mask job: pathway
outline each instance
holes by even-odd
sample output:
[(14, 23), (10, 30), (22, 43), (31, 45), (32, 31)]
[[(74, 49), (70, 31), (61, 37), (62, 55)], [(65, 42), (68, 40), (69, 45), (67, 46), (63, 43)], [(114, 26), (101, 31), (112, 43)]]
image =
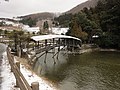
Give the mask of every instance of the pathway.
[(1, 71), (2, 66), (1, 65), (2, 65), (2, 61), (3, 57), (2, 55), (5, 50), (5, 45), (1, 43), (0, 42), (0, 87), (1, 89), (2, 78), (1, 73), (2, 69)]

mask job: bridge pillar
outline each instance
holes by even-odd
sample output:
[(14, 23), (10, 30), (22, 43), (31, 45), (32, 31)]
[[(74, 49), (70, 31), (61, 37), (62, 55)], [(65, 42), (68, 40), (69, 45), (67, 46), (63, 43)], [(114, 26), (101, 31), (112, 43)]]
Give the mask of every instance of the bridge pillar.
[(72, 47), (72, 51), (74, 51), (75, 43), (74, 38), (72, 44), (73, 44)]
[(54, 42), (55, 44), (55, 39), (53, 37), (53, 46), (55, 45)]
[(53, 37), (53, 51), (55, 54), (55, 39)]
[(66, 46), (66, 39), (64, 39), (64, 46)]
[(39, 46), (39, 40), (38, 43), (38, 50), (39, 48), (40, 44)]
[(47, 40), (45, 40), (45, 47), (47, 47)]
[(35, 50), (37, 47), (37, 42), (35, 42)]
[(59, 37), (58, 44), (58, 51), (60, 51), (60, 39)]
[(45, 40), (45, 48), (47, 54), (47, 40)]

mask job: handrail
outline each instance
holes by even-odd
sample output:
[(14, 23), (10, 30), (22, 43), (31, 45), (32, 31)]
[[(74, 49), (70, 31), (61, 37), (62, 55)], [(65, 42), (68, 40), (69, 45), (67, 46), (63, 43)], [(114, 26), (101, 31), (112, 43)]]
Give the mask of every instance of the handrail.
[(14, 62), (14, 58), (12, 54), (11, 53), (9, 48), (7, 48), (7, 54), (9, 62), (11, 66), (11, 68), (15, 76), (16, 80), (16, 82), (17, 82), (20, 89), (23, 90), (33, 90), (30, 85), (29, 85), (27, 81), (23, 75), (20, 71), (20, 70), (16, 64)]

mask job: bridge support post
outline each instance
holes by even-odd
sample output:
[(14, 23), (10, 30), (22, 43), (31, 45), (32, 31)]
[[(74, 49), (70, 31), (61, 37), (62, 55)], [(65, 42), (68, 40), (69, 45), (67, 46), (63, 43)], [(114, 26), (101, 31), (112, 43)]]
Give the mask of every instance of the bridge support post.
[(67, 48), (69, 52), (70, 49), (70, 40), (68, 39), (67, 44)]
[(35, 50), (37, 47), (37, 42), (35, 42)]
[(33, 43), (33, 47), (32, 47), (34, 51), (34, 44), (36, 43)]
[(53, 37), (53, 51), (55, 54), (55, 39)]
[(47, 40), (45, 40), (45, 49), (46, 55), (45, 56), (44, 63), (46, 63), (47, 51), (48, 53), (47, 48)]
[(60, 39), (59, 37), (58, 44), (58, 51), (60, 51)]
[(72, 44), (73, 44), (72, 47), (72, 51), (74, 52), (75, 43), (74, 38)]
[(38, 50), (40, 46), (39, 44), (39, 40), (38, 42)]
[(47, 48), (47, 40), (45, 40), (45, 48)]

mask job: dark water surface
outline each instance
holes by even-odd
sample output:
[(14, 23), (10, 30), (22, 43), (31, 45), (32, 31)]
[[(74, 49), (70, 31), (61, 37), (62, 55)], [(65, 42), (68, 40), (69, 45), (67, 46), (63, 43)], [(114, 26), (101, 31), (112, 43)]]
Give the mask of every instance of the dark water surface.
[[(34, 67), (34, 71), (38, 73), (38, 74), (47, 78), (51, 81), (55, 82), (55, 83), (58, 87), (59, 90), (120, 90), (120, 52), (105, 52), (95, 51), (97, 52), (92, 52), (86, 53), (79, 55), (70, 55), (61, 52), (60, 54), (59, 52), (59, 59), (57, 60), (55, 56), (55, 59), (52, 58), (53, 54), (47, 54), (47, 60), (46, 64), (44, 63), (45, 55), (40, 58), (36, 63)], [(56, 64), (53, 63), (54, 59), (56, 62)]]

